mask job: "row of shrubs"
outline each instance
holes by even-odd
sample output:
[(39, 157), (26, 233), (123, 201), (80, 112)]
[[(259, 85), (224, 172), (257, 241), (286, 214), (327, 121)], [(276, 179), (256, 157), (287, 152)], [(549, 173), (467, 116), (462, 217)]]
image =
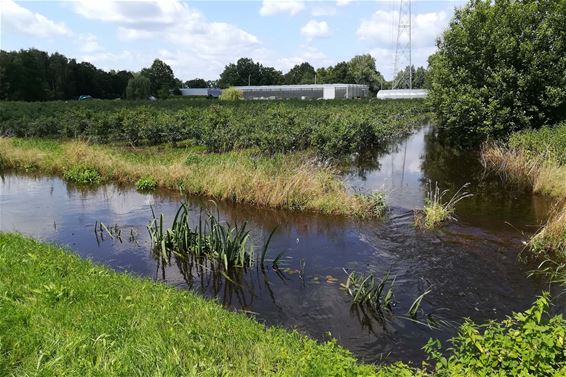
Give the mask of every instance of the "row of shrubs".
[(560, 164), (566, 164), (566, 120), (553, 127), (547, 127), (536, 130), (528, 130), (519, 132), (512, 134), (509, 140), (509, 146), (514, 149), (525, 151), (535, 157), (540, 157), (558, 162)]
[(336, 156), (366, 151), (394, 137), (405, 135), (428, 117), (427, 107), (420, 101), (332, 101), (302, 102), (298, 101), (221, 103), (203, 100), (198, 101), (172, 100), (153, 104), (125, 101), (94, 101), (79, 103), (54, 102), (42, 103), (0, 102), (0, 135), (23, 137), (53, 137), (86, 139), (97, 143), (124, 142), (134, 145), (154, 145), (164, 143), (175, 144), (184, 140), (193, 140), (196, 144), (205, 146), (210, 152), (223, 152), (235, 149), (254, 147), (267, 154), (314, 148), (322, 156)]

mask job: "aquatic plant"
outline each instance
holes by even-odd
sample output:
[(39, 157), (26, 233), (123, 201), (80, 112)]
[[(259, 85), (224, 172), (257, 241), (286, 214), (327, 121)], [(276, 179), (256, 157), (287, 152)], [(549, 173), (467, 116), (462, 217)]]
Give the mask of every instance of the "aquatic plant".
[(370, 194), (356, 194), (355, 197), (359, 201), (360, 205), (363, 209), (360, 213), (360, 217), (365, 218), (378, 218), (382, 217), (386, 214), (387, 210), (387, 205), (384, 194), (380, 192), (374, 192)]
[(453, 219), (453, 214), (455, 210), (455, 205), (463, 199), (473, 196), (474, 195), (464, 190), (469, 186), (469, 183), (462, 185), (452, 196), (448, 201), (443, 200), (445, 196), (450, 190), (440, 190), (437, 182), (436, 181), (433, 188), (432, 181), (428, 181), (426, 190), (425, 203), (422, 213), (418, 213), (415, 217), (415, 222), (417, 226), (422, 228), (431, 229), (437, 226), (441, 223), (447, 220)]
[[(177, 211), (170, 228), (164, 228), (164, 218), (162, 214), (157, 218), (152, 208), (152, 219), (147, 227), (156, 253), (163, 260), (169, 260), (172, 254), (181, 258), (190, 256), (199, 258), (204, 257), (219, 263), (227, 270), (233, 267), (239, 267), (244, 268), (253, 266), (256, 262), (253, 242), (246, 223), (233, 225), (220, 222), (218, 217), (210, 212), (205, 216), (200, 212), (197, 225), (192, 229), (189, 219), (189, 209), (187, 203), (182, 203)], [(270, 241), (273, 235), (273, 229), (261, 252), (259, 262), (263, 265)], [(280, 254), (276, 259), (280, 258)]]
[(157, 188), (157, 183), (154, 178), (147, 176), (148, 177), (143, 177), (138, 180), (135, 185), (136, 185), (136, 189), (139, 191), (150, 191), (155, 190), (156, 186)]
[(63, 176), (65, 180), (74, 183), (79, 184), (90, 185), (101, 184), (102, 178), (97, 170), (93, 168), (85, 166), (77, 165), (79, 166), (74, 166), (69, 169), (65, 171)]
[(391, 279), (389, 273), (385, 274), (381, 279), (377, 279), (373, 273), (365, 275), (355, 272), (347, 273), (348, 277), (346, 283), (341, 285), (352, 298), (352, 303), (358, 305), (362, 305), (372, 310), (373, 313), (381, 317), (388, 312), (390, 312), (394, 303), (393, 289), (395, 278)]

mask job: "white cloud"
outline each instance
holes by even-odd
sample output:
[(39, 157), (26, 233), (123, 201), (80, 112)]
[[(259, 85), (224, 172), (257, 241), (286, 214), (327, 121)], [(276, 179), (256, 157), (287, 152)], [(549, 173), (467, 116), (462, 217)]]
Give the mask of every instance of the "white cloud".
[(329, 37), (331, 34), (329, 27), (326, 21), (322, 21), (310, 20), (301, 28), (301, 34), (311, 40), (315, 38), (320, 38)]
[(28, 35), (41, 38), (60, 36), (68, 36), (72, 34), (70, 30), (66, 27), (64, 23), (51, 20), (39, 13), (30, 11), (29, 9), (23, 7), (12, 0), (1, 0), (0, 14), (3, 31), (11, 32)]
[(151, 39), (160, 41), (164, 47), (168, 44), (174, 48), (160, 50), (160, 57), (167, 56), (170, 64), (178, 77), (189, 77), (202, 73), (195, 69), (190, 73), (187, 66), (204, 68), (207, 72), (212, 68), (216, 71), (208, 77), (213, 77), (221, 71), (226, 62), (234, 60), (239, 57), (253, 54), (261, 45), (257, 37), (231, 24), (220, 22), (211, 22), (199, 11), (178, 0), (146, 0), (133, 2), (104, 0), (94, 2), (87, 0), (80, 0), (75, 3), (75, 11), (86, 18), (112, 23), (118, 25), (118, 37), (124, 41)]
[(337, 6), (345, 6), (351, 3), (354, 0), (337, 0), (336, 3)]
[(337, 11), (336, 7), (332, 5), (329, 5), (323, 4), (321, 5), (314, 5), (311, 9), (311, 15), (315, 17), (332, 16), (336, 15)]
[(277, 59), (272, 63), (276, 68), (281, 70), (285, 72), (292, 68), (296, 65), (304, 62), (308, 62), (316, 68), (333, 64), (333, 61), (325, 54), (314, 47), (307, 45), (301, 45), (299, 48), (300, 53), (294, 56)]
[(295, 15), (303, 10), (305, 6), (304, 1), (300, 0), (263, 0), (262, 5), (259, 12), (262, 16), (271, 16), (276, 14), (285, 13), (292, 15)]
[(89, 34), (81, 34), (78, 39), (80, 44), (80, 50), (86, 53), (90, 53), (103, 50), (103, 49), (98, 42), (98, 41), (97, 37), (93, 34), (91, 33), (87, 33)]
[[(357, 35), (360, 40), (364, 40), (372, 47), (394, 46), (396, 42), (397, 28), (393, 27), (398, 22), (399, 16), (399, 12), (395, 11), (391, 12), (378, 10), (369, 18), (362, 20), (357, 30)], [(435, 45), (435, 40), (449, 23), (449, 16), (443, 11), (439, 11), (414, 15), (412, 19), (412, 43), (413, 47), (430, 47)], [(408, 35), (403, 35), (400, 43), (406, 43), (408, 40)]]

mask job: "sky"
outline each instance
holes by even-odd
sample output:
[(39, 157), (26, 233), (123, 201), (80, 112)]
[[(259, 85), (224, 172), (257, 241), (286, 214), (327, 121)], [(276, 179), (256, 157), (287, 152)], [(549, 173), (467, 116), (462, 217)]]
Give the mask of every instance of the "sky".
[[(81, 61), (88, 61), (100, 68), (137, 71), (149, 66), (156, 57), (172, 66), (176, 76), (184, 81), (195, 78), (217, 79), (225, 66), (241, 57), (247, 57), (286, 72), (296, 64), (306, 61), (318, 68), (349, 60), (355, 55), (368, 53), (375, 57), (378, 70), (388, 79), (393, 78), (400, 1), (368, 0), (321, 0), (313, 1), (291, 0), (236, 1), (124, 0), (24, 1), (0, 0), (0, 49), (9, 51), (34, 47), (50, 53), (58, 52)], [(455, 8), (466, 3), (461, 0), (449, 0), (437, 1), (413, 0), (411, 5), (412, 35), (412, 61), (415, 66), (426, 66), (428, 56), (435, 51), (435, 40), (448, 25)]]

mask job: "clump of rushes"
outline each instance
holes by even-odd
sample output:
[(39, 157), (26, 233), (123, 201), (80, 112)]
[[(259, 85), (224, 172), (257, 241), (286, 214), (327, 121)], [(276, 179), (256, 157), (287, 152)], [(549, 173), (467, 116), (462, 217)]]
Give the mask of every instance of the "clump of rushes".
[(473, 196), (474, 195), (464, 190), (470, 185), (467, 183), (461, 186), (451, 198), (447, 201), (443, 200), (445, 196), (450, 190), (440, 190), (437, 182), (435, 182), (433, 187), (432, 182), (428, 180), (425, 200), (425, 204), (422, 212), (418, 212), (415, 217), (416, 226), (421, 228), (432, 229), (436, 227), (445, 221), (454, 219), (453, 214), (455, 210), (455, 205), (463, 199)]
[(385, 197), (382, 193), (378, 192), (374, 192), (370, 194), (356, 194), (356, 199), (360, 202), (361, 206), (364, 210), (360, 212), (360, 217), (365, 218), (378, 218), (382, 217), (386, 214), (387, 208)]
[(354, 304), (369, 308), (373, 313), (381, 317), (390, 312), (394, 303), (393, 289), (395, 278), (391, 279), (389, 273), (379, 280), (372, 273), (364, 275), (360, 273), (352, 272), (348, 274), (347, 282), (341, 285), (351, 297)]
[(157, 186), (157, 182), (151, 177), (141, 177), (136, 183), (136, 189), (139, 191), (150, 191), (155, 190)]
[(71, 168), (64, 172), (64, 179), (67, 181), (78, 184), (87, 185), (93, 185), (100, 184), (102, 180), (101, 176), (96, 169), (90, 167), (78, 165)]
[[(205, 257), (212, 261), (216, 261), (226, 270), (235, 267), (245, 268), (253, 266), (256, 262), (253, 243), (246, 223), (239, 225), (222, 224), (211, 212), (205, 219), (200, 213), (198, 223), (193, 229), (190, 225), (189, 216), (189, 209), (186, 203), (182, 203), (174, 218), (171, 228), (165, 229), (163, 214), (158, 219), (152, 209), (153, 218), (147, 227), (154, 246), (154, 250), (163, 262), (168, 262), (173, 254), (177, 257)], [(260, 259), (263, 264), (271, 238), (275, 234), (273, 229), (260, 255)]]

